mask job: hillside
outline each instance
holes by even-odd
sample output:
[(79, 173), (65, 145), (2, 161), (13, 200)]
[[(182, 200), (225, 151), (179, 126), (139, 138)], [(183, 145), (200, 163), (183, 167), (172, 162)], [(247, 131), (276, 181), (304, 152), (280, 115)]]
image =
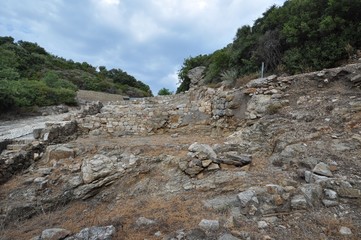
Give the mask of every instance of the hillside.
[(26, 107), (55, 105), (63, 103), (68, 104), (75, 104), (75, 96), (78, 89), (120, 94), (135, 97), (153, 96), (149, 86), (138, 80), (120, 69), (114, 69), (108, 70), (103, 66), (97, 68), (85, 62), (81, 63), (55, 56), (49, 53), (43, 48), (35, 43), (23, 41), (14, 42), (13, 37), (0, 37), (0, 112), (8, 111), (15, 108)]
[(190, 83), (188, 72), (195, 67), (202, 66), (206, 68), (204, 72), (204, 84), (213, 84), (226, 81), (228, 85), (235, 85), (238, 79), (248, 76), (260, 76), (261, 67), (263, 62), (265, 74), (280, 74), (284, 73), (291, 74), (309, 72), (337, 66), (361, 58), (361, 11), (361, 1), (357, 0), (344, 1), (326, 0), (288, 0), (281, 6), (272, 6), (259, 18), (255, 20), (253, 26), (245, 25), (238, 29), (232, 43), (210, 54), (195, 56), (186, 58), (179, 72), (179, 77), (182, 83), (177, 89), (178, 93), (188, 90)]
[(0, 145), (4, 150), (0, 156), (0, 239), (65, 239), (70, 240), (109, 239), (193, 239), (202, 240), (295, 239), (360, 239), (361, 215), (361, 62), (343, 67), (290, 76), (271, 76), (259, 79), (252, 79), (233, 89), (198, 86), (183, 94), (115, 102), (104, 105), (94, 103), (73, 114), (68, 115), (65, 122), (49, 123), (42, 129), (34, 129), (34, 135), (21, 139), (3, 140)]

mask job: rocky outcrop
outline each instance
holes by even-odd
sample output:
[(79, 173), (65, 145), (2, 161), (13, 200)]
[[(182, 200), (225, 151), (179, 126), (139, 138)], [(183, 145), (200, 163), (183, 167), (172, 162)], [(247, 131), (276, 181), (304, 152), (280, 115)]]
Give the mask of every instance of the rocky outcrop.
[(237, 167), (242, 167), (250, 164), (252, 160), (252, 156), (243, 154), (237, 151), (237, 147), (224, 145), (224, 146), (215, 145), (215, 150), (210, 146), (206, 144), (200, 144), (196, 142), (189, 146), (188, 151), (187, 158), (182, 160), (179, 164), (179, 168), (185, 173), (191, 177), (195, 177), (199, 174), (206, 172), (218, 170), (222, 168), (228, 168), (224, 165), (229, 165)]
[(189, 71), (187, 75), (190, 80), (190, 89), (193, 89), (203, 85), (205, 83), (201, 82), (203, 81), (203, 74), (206, 68), (207, 67), (201, 66), (194, 68)]

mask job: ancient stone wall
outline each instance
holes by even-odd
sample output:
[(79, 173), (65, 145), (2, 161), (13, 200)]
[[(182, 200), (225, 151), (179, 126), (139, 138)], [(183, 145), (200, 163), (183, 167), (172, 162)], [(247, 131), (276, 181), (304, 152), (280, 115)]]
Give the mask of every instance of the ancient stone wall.
[(161, 96), (130, 101), (123, 101), (104, 106), (99, 114), (84, 117), (77, 120), (81, 129), (89, 132), (94, 135), (105, 134), (116, 136), (131, 134), (139, 134), (143, 135), (147, 134), (156, 133), (160, 131), (175, 131), (180, 128), (188, 126), (202, 125), (213, 127), (231, 127), (236, 119), (244, 118), (244, 114), (246, 107), (246, 96), (240, 90), (230, 90), (226, 91), (222, 88), (218, 89), (204, 88), (178, 95), (166, 96)]

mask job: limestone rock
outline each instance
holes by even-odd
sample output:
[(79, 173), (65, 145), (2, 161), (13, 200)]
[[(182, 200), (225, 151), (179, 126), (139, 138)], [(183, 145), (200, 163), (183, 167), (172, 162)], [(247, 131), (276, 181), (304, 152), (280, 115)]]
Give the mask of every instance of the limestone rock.
[(209, 145), (205, 144), (200, 144), (196, 142), (191, 145), (190, 146), (188, 149), (190, 152), (196, 153), (196, 156), (200, 154), (205, 154), (208, 158), (212, 160), (217, 158), (217, 154), (214, 151)]
[(84, 107), (81, 113), (81, 117), (84, 117), (88, 115), (94, 115), (101, 112), (102, 107), (103, 109), (103, 105), (102, 103), (98, 101), (99, 102), (93, 102), (89, 104)]
[(237, 196), (240, 202), (240, 206), (242, 207), (246, 207), (246, 206), (252, 199), (255, 195), (255, 191), (253, 190), (247, 190), (245, 191), (244, 191), (238, 194)]
[(328, 165), (322, 162), (319, 163), (314, 167), (313, 172), (320, 175), (330, 177), (334, 176), (333, 175)]
[(189, 69), (187, 76), (191, 79), (190, 88), (194, 88), (201, 85), (201, 83), (203, 76), (204, 70), (207, 68), (203, 66), (199, 66), (199, 67), (194, 68), (190, 70)]
[(216, 170), (220, 169), (220, 166), (218, 164), (214, 163), (213, 163), (209, 165), (207, 169), (207, 170), (212, 171), (212, 170)]
[(136, 226), (139, 227), (144, 227), (156, 224), (156, 221), (143, 217), (139, 217), (136, 221)]
[(217, 160), (218, 162), (230, 165), (233, 165), (237, 167), (241, 167), (250, 164), (252, 161), (252, 156), (250, 155), (240, 154), (237, 152), (233, 151), (231, 152), (227, 152), (224, 154), (225, 156), (224, 158), (218, 159)]
[(249, 101), (247, 105), (247, 108), (248, 118), (254, 118), (253, 115), (257, 117), (259, 116), (263, 116), (266, 113), (267, 109), (271, 102), (271, 96), (269, 95), (263, 95), (259, 94), (261, 95), (253, 95), (251, 99)]
[(112, 240), (112, 237), (115, 233), (115, 227), (111, 225), (110, 226), (100, 227), (94, 227), (86, 228), (82, 230), (77, 234), (64, 240)]
[(179, 233), (176, 239), (181, 239), (194, 240), (207, 239), (207, 234), (201, 229), (197, 228), (189, 231), (184, 235), (186, 235), (185, 237), (180, 234)]
[(221, 235), (218, 239), (219, 240), (240, 240), (240, 239), (230, 234), (225, 234)]
[(218, 220), (212, 220), (202, 219), (200, 223), (198, 225), (200, 228), (206, 231), (217, 231), (219, 229), (220, 225)]
[(322, 202), (325, 207), (330, 207), (337, 206), (338, 204), (338, 202), (336, 201), (325, 199), (323, 199)]
[(92, 182), (100, 178), (103, 178), (116, 172), (121, 172), (125, 170), (120, 166), (116, 164), (116, 159), (113, 159), (108, 157), (104, 155), (96, 154), (93, 158), (84, 160), (81, 169), (82, 174), (84, 183), (87, 184)]
[(41, 240), (58, 240), (63, 239), (70, 235), (71, 233), (71, 232), (65, 229), (59, 228), (54, 228), (50, 229), (47, 229), (43, 231), (40, 237)]
[(212, 160), (203, 160), (202, 162), (202, 166), (205, 168), (212, 164)]
[(324, 193), (326, 198), (329, 199), (333, 200), (336, 199), (337, 199), (337, 192), (334, 191), (330, 189), (324, 189)]
[(358, 74), (354, 76), (350, 79), (352, 83), (353, 82), (356, 83), (361, 82), (361, 74)]
[(302, 191), (307, 201), (310, 205), (315, 206), (319, 203), (322, 196), (322, 189), (320, 185), (318, 184), (305, 184), (305, 185), (301, 187), (301, 191)]
[(343, 235), (352, 235), (352, 232), (350, 228), (342, 226), (339, 231), (340, 234)]
[(260, 78), (252, 80), (246, 84), (246, 87), (249, 88), (256, 88), (267, 87), (270, 80), (267, 78)]
[(291, 200), (291, 205), (292, 209), (299, 210), (307, 209), (307, 202), (306, 198), (302, 195), (298, 195), (294, 196)]
[(45, 154), (46, 158), (47, 156), (48, 161), (53, 160), (57, 161), (61, 159), (64, 159), (71, 158), (75, 157), (75, 151), (63, 145), (54, 145), (56, 146), (51, 146), (47, 147)]
[(263, 229), (268, 228), (268, 225), (266, 221), (258, 221), (257, 225), (258, 227), (258, 229)]
[(357, 198), (361, 198), (361, 190), (349, 187), (340, 187), (336, 189), (337, 194), (341, 197), (346, 198), (352, 198), (350, 199)]
[(185, 173), (192, 177), (194, 177), (204, 170), (202, 167), (195, 165), (191, 167), (189, 167), (183, 171), (185, 172)]
[(206, 200), (204, 202), (204, 206), (210, 208), (217, 210), (221, 210), (226, 208), (234, 206), (235, 207), (239, 206), (239, 200), (238, 200), (236, 195), (227, 195), (223, 196), (221, 195), (212, 199)]

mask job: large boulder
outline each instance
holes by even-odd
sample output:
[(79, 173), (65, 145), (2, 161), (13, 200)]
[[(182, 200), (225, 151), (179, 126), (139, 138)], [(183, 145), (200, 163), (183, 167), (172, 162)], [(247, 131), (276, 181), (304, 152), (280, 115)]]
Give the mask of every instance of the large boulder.
[(93, 158), (84, 160), (81, 169), (82, 174), (84, 183), (87, 184), (92, 182), (98, 179), (106, 177), (115, 173), (119, 171), (124, 171), (120, 164), (117, 164), (117, 159), (115, 158), (110, 158), (104, 155), (96, 154)]
[(194, 68), (189, 71), (187, 75), (190, 79), (191, 81), (190, 85), (190, 89), (192, 88), (196, 88), (196, 87), (201, 85), (202, 83), (203, 78), (203, 74), (206, 68), (207, 67), (201, 66)]
[(197, 158), (202, 160), (207, 159), (211, 159), (213, 160), (217, 158), (217, 154), (214, 151), (210, 146), (206, 144), (201, 144), (196, 142), (191, 145), (190, 146), (188, 149), (190, 152), (194, 153), (194, 157), (198, 157)]

